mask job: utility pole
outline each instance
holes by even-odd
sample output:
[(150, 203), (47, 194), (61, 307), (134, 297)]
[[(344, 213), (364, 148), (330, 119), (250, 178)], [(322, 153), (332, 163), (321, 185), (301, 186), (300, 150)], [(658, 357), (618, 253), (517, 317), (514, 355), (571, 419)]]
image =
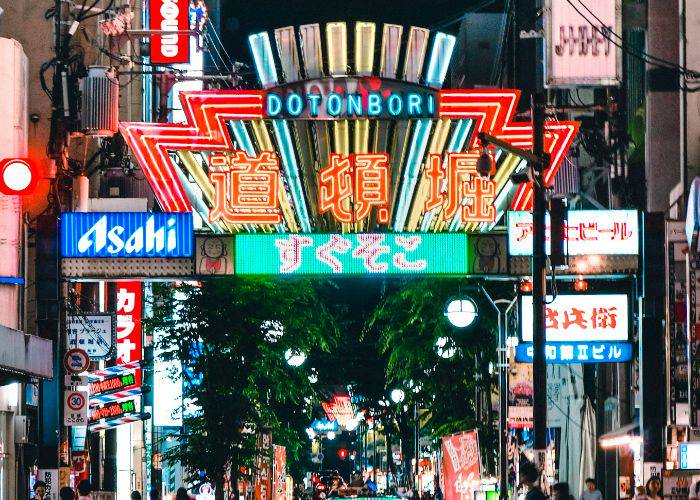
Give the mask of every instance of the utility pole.
[(543, 92), (537, 92), (532, 97), (533, 141), (533, 153), (537, 160), (531, 163), (533, 194), (533, 252), (532, 256), (533, 308), (533, 421), (535, 461), (537, 466), (544, 470), (546, 454), (547, 410), (547, 398), (545, 340), (546, 275), (545, 218), (547, 203), (543, 172), (549, 163), (544, 153), (544, 135), (545, 101)]

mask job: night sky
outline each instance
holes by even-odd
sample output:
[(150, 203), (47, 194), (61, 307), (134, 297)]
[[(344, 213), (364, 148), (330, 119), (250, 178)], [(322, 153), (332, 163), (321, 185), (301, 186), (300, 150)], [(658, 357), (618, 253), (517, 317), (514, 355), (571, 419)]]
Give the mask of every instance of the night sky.
[(428, 28), (440, 28), (455, 35), (459, 26), (458, 19), (461, 13), (477, 6), (487, 9), (497, 9), (502, 2), (498, 0), (369, 0), (351, 1), (327, 0), (256, 0), (252, 1), (236, 0), (221, 0), (220, 22), (222, 39), (232, 59), (250, 63), (250, 56), (246, 37), (252, 33), (286, 26), (337, 21), (373, 21), (379, 23), (385, 22), (407, 26), (413, 25)]

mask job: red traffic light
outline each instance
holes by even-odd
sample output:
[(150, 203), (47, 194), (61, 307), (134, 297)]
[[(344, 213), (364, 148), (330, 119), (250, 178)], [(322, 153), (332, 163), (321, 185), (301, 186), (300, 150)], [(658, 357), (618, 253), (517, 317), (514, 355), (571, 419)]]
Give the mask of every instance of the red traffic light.
[(34, 190), (39, 179), (38, 170), (31, 160), (24, 158), (10, 158), (0, 161), (0, 193), (7, 195), (23, 195), (30, 194)]
[(338, 454), (339, 458), (343, 459), (343, 460), (347, 459), (348, 455), (348, 453), (347, 449), (343, 448), (341, 448), (338, 450)]

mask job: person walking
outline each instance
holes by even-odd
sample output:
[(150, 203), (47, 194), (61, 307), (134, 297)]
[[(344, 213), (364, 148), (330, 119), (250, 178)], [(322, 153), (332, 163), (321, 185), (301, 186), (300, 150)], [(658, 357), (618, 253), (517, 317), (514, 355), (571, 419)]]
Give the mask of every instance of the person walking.
[(92, 498), (91, 491), (92, 493), (92, 487), (89, 481), (83, 480), (78, 483), (77, 487), (78, 495), (78, 500), (91, 500)]
[(142, 500), (142, 496), (140, 492), (135, 490), (131, 492), (130, 496), (130, 500)]
[(662, 496), (661, 487), (661, 479), (657, 476), (653, 476), (647, 481), (646, 486), (646, 495), (648, 500), (661, 500)]
[(574, 500), (573, 496), (570, 493), (570, 488), (567, 482), (561, 482), (553, 485), (552, 488), (551, 500)]
[(181, 487), (177, 489), (176, 494), (175, 500), (191, 500), (191, 498), (187, 492), (186, 488), (182, 487)]
[(48, 499), (48, 497), (46, 492), (47, 486), (45, 482), (39, 480), (34, 483), (33, 488), (33, 499), (38, 500), (43, 500)]
[(597, 485), (595, 479), (591, 478), (587, 478), (585, 481), (585, 487), (584, 491), (580, 494), (580, 500), (603, 500), (602, 493), (597, 489)]
[(523, 462), (520, 467), (520, 482), (526, 486), (528, 490), (526, 495), (525, 500), (546, 500), (546, 497), (539, 486), (535, 485), (539, 478), (539, 472), (534, 464), (528, 461), (529, 462)]
[(61, 488), (59, 492), (59, 496), (60, 500), (75, 500), (75, 493), (73, 489), (69, 487), (65, 486)]

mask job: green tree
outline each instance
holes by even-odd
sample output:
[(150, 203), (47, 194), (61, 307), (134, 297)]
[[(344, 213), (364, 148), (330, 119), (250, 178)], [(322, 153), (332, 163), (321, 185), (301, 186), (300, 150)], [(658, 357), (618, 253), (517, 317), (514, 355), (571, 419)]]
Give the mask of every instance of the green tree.
[[(388, 354), (386, 386), (402, 388), (407, 396), (404, 403), (410, 407), (415, 404), (424, 411), (420, 421), (425, 427), (422, 432), (428, 432), (435, 438), (455, 432), (475, 428), (479, 429), (482, 452), (487, 465), (494, 464), (497, 441), (491, 399), (496, 380), (489, 372), (489, 365), (497, 360), (497, 316), (478, 294), (472, 293), (480, 311), (478, 321), (468, 329), (459, 332), (449, 324), (444, 316), (444, 306), (450, 298), (460, 294), (465, 282), (449, 279), (419, 279), (395, 283), (388, 291), (367, 322), (366, 333), (378, 332), (380, 350)], [(450, 339), (445, 348), (454, 347), (456, 353), (448, 359), (439, 356), (436, 350), (436, 341), (442, 337)], [(415, 424), (412, 414), (397, 419), (402, 437), (409, 440), (412, 432), (407, 426)]]
[(198, 411), (185, 414), (183, 435), (178, 446), (165, 458), (185, 465), (192, 482), (210, 482), (216, 485), (217, 498), (223, 498), (224, 475), (230, 470), (234, 485), (240, 467), (253, 468), (256, 451), (254, 434), (243, 432), (243, 425), (272, 428), (274, 443), (286, 446), (291, 470), (303, 459), (305, 434), (317, 396), (308, 378), (307, 366), (293, 367), (286, 362), (285, 353), (290, 350), (307, 354), (328, 350), (336, 344), (337, 333), (332, 316), (319, 298), (316, 287), (321, 283), (297, 280), (228, 277), (208, 280), (197, 286), (183, 285), (176, 289), (166, 284), (154, 284), (152, 317), (146, 322), (151, 331), (158, 331), (165, 359), (177, 360), (182, 364), (184, 380), (183, 398)]

